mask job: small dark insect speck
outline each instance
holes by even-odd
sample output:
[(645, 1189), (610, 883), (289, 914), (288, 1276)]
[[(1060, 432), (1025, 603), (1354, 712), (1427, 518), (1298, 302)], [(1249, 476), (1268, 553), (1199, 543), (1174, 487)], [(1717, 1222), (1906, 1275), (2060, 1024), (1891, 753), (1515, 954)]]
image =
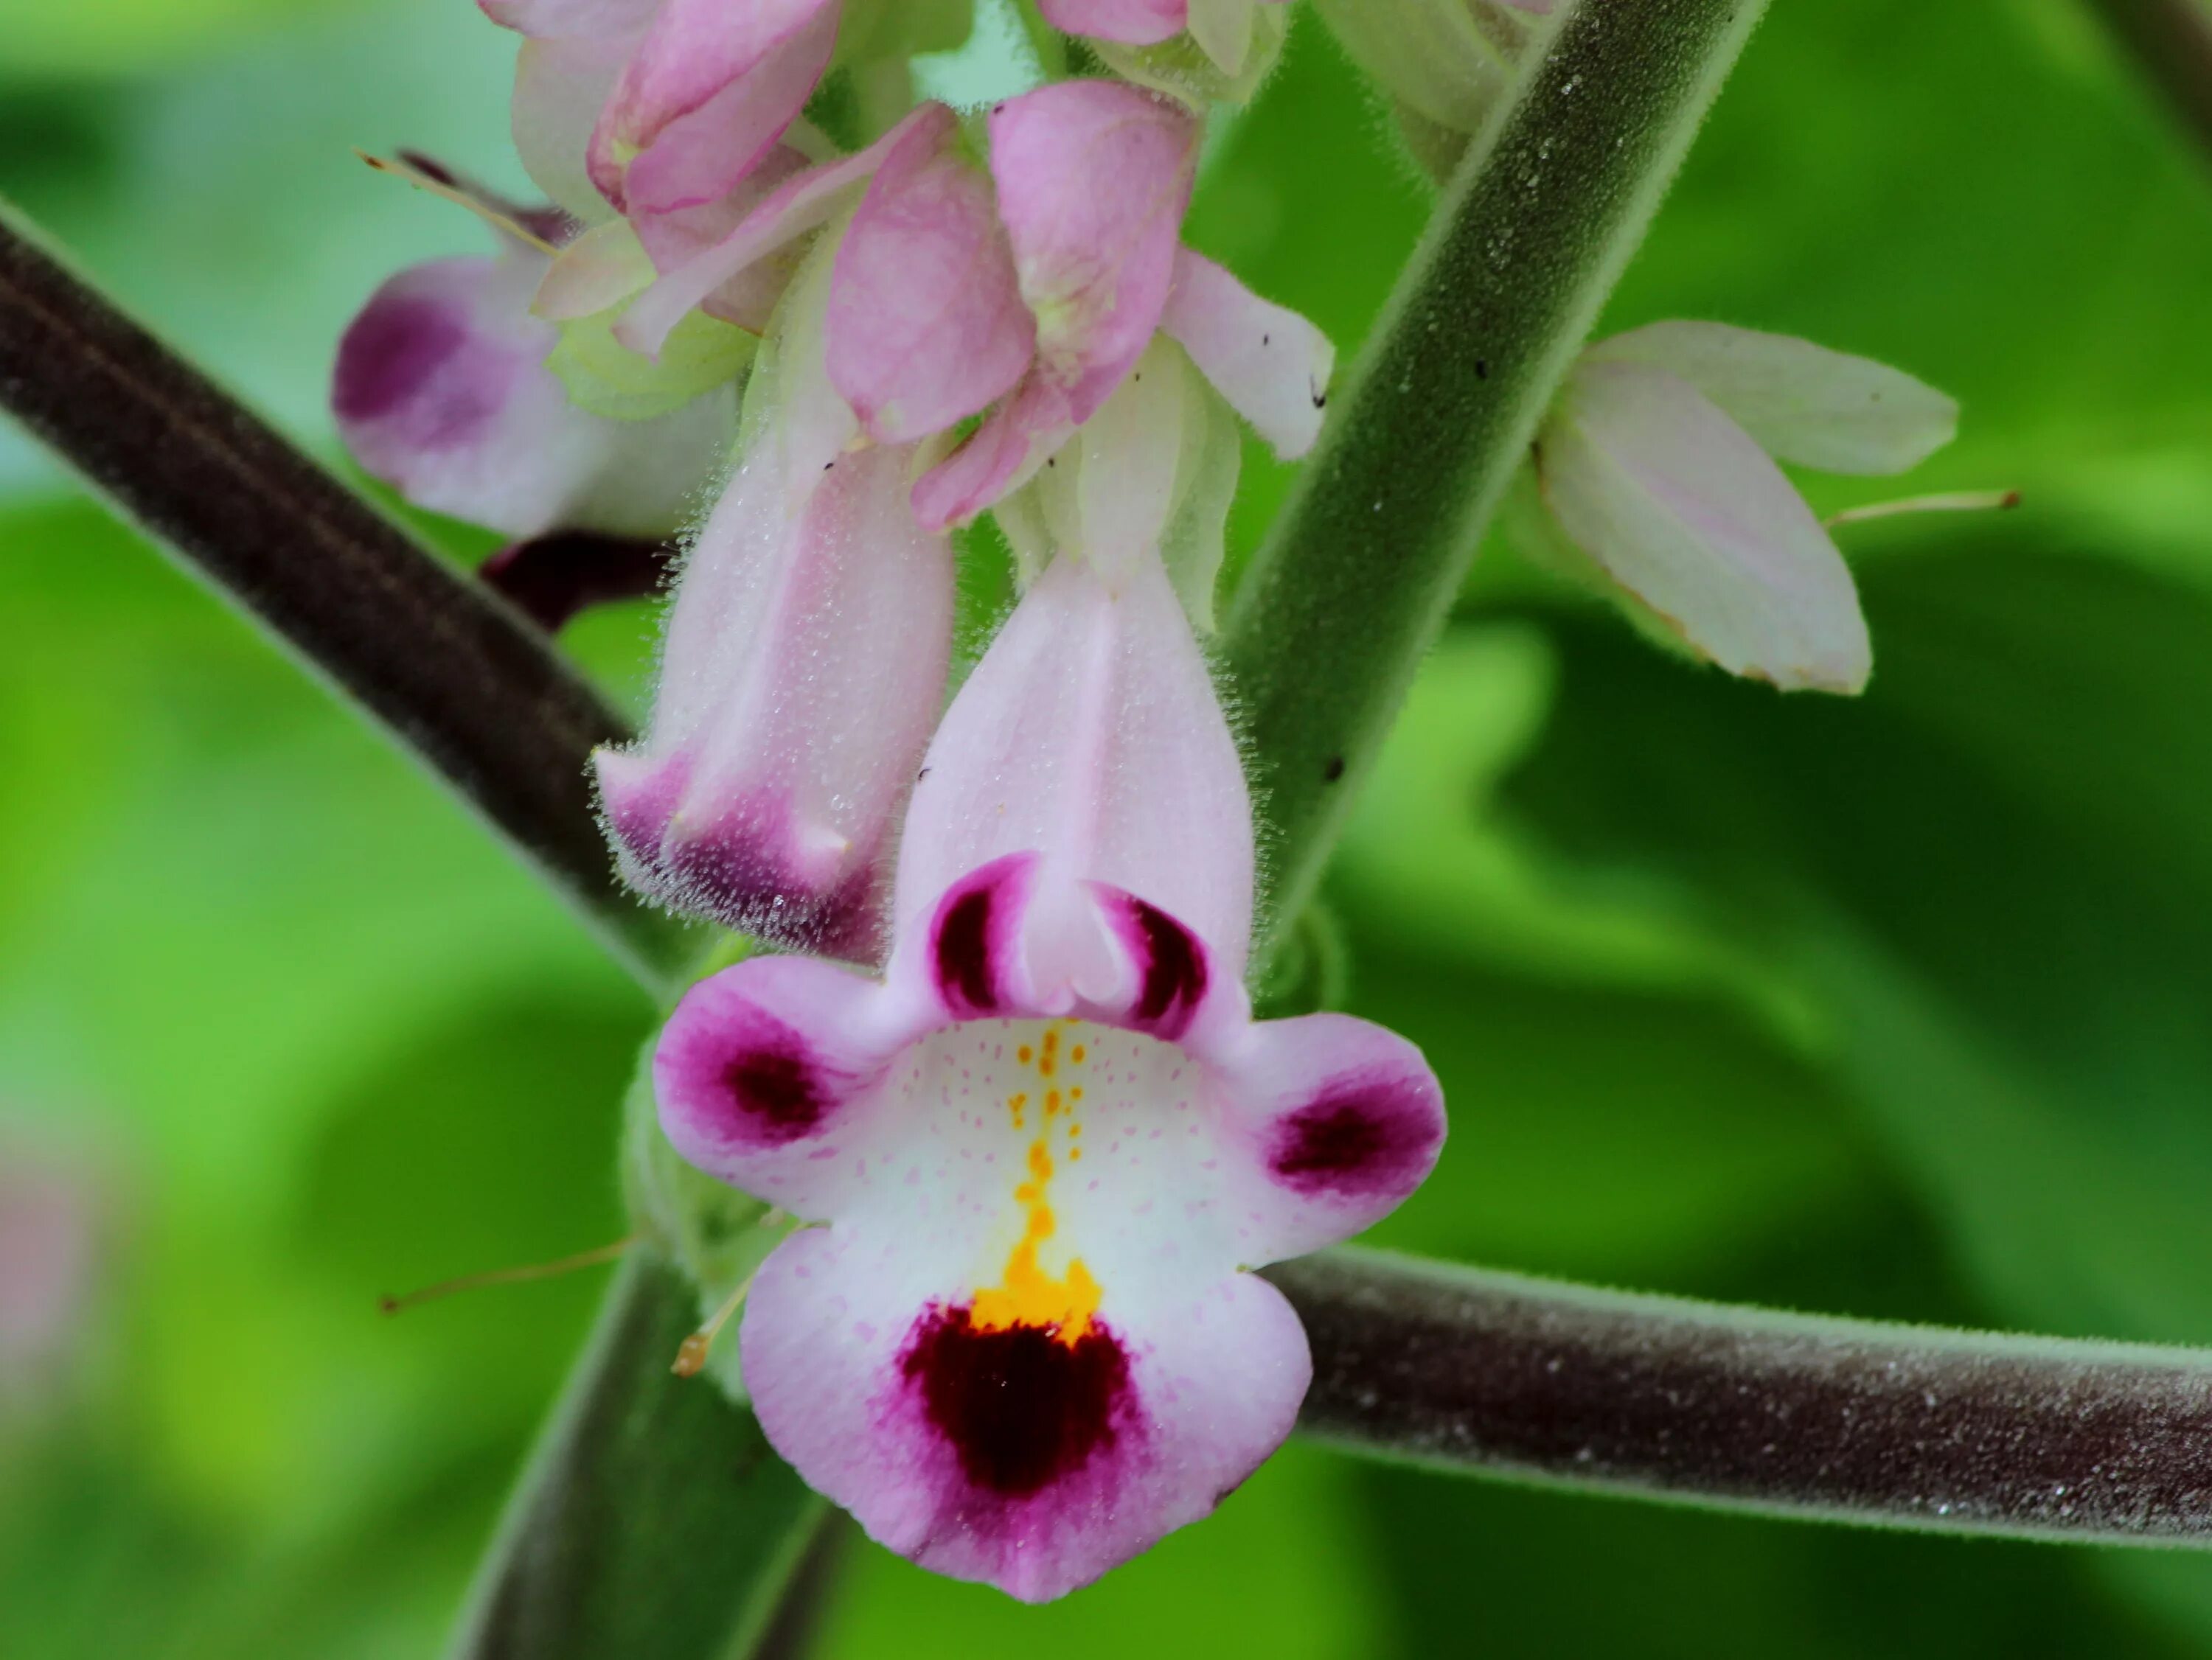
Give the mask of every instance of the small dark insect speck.
[(924, 766), (918, 772), (916, 779), (917, 783), (926, 779), (932, 769), (927, 766)]
[(1479, 379), (1486, 379), (1489, 371), (1489, 367), (1486, 359), (1479, 358), (1475, 360), (1474, 372)]
[(1318, 409), (1326, 407), (1327, 400), (1327, 393), (1323, 391), (1316, 391), (1312, 394), (1312, 400), (1314, 407)]
[(1346, 770), (1346, 761), (1341, 754), (1330, 756), (1324, 766), (1323, 773), (1325, 782), (1334, 783), (1340, 779)]
[(1268, 333), (1263, 333), (1262, 341), (1263, 348), (1272, 345), (1272, 336)]

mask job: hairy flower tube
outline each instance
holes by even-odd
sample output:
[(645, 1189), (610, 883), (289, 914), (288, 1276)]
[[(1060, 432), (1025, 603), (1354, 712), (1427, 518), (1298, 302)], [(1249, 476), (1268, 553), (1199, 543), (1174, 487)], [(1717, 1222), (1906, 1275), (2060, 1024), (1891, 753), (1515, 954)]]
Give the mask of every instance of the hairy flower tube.
[(698, 490), (722, 468), (737, 426), (738, 395), (727, 373), (714, 372), (652, 405), (646, 419), (615, 419), (578, 404), (560, 374), (563, 330), (531, 312), (532, 302), (559, 250), (574, 239), (578, 224), (562, 212), (527, 209), (477, 189), (434, 163), (416, 160), (408, 165), (417, 178), (470, 204), (491, 225), (501, 245), (497, 256), (441, 260), (403, 270), (379, 288), (341, 339), (331, 396), (340, 437), (360, 464), (414, 503), (526, 539), (562, 530), (654, 540), (674, 533), (695, 508)]
[(1536, 468), (1547, 506), (1566, 537), (1594, 566), (1593, 579), (1659, 628), (1730, 673), (1766, 680), (1781, 688), (1857, 693), (1872, 671), (1871, 645), (1850, 572), (1828, 534), (1775, 463), (1778, 459), (1832, 473), (1889, 474), (1911, 468), (1953, 437), (1958, 413), (1954, 402), (1898, 370), (1791, 338), (1712, 324), (1663, 321), (1598, 343), (1580, 358), (1537, 439)]
[(942, 703), (952, 634), (953, 575), (949, 542), (916, 524), (905, 502), (914, 460), (911, 445), (858, 444), (859, 421), (828, 379), (823, 341), (834, 239), (811, 255), (779, 312), (750, 390), (754, 416), (740, 466), (689, 548), (668, 621), (653, 718), (637, 745), (595, 756), (605, 818), (628, 881), (670, 906), (829, 955), (875, 960), (893, 824)]
[(1033, 585), (945, 716), (912, 800), (895, 889), (893, 954), (881, 979), (795, 957), (752, 959), (695, 985), (665, 1029), (652, 1063), (664, 1130), (693, 1164), (812, 1222), (777, 1247), (756, 1281), (740, 1334), (743, 1378), (772, 1444), (881, 1542), (933, 1569), (1038, 1601), (1063, 1594), (1213, 1509), (1287, 1434), (1311, 1375), (1304, 1330), (1280, 1293), (1245, 1270), (1347, 1237), (1395, 1208), (1428, 1172), (1445, 1132), (1439, 1088), (1414, 1047), (1378, 1027), (1332, 1013), (1255, 1024), (1243, 984), (1253, 903), (1253, 826), (1237, 754), (1188, 623), (1156, 554), (1112, 573), (1064, 552)]

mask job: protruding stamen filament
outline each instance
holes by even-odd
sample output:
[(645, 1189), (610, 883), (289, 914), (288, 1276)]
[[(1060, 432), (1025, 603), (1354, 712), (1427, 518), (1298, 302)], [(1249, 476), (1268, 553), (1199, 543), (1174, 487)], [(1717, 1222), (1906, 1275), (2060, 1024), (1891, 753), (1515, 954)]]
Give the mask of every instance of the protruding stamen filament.
[(742, 1306), (753, 1283), (753, 1275), (748, 1275), (704, 1326), (684, 1339), (671, 1369), (676, 1376), (688, 1378), (696, 1376), (705, 1366), (715, 1337)]
[(471, 1290), (556, 1277), (617, 1260), (639, 1241), (634, 1234), (608, 1245), (544, 1263), (516, 1266), (455, 1277), (400, 1295), (386, 1295), (379, 1300), (380, 1312), (387, 1315)]

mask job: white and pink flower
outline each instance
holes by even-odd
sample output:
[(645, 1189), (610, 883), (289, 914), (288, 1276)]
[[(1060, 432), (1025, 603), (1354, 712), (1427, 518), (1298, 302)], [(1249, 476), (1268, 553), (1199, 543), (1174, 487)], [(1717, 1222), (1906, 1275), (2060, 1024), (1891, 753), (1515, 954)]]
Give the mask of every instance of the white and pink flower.
[(340, 437), (358, 463), (415, 504), (526, 539), (562, 530), (655, 540), (672, 534), (692, 512), (701, 487), (722, 470), (738, 426), (736, 387), (721, 384), (651, 420), (617, 421), (578, 407), (549, 361), (561, 340), (560, 326), (532, 313), (532, 301), (558, 253), (580, 228), (568, 215), (507, 203), (422, 157), (410, 157), (401, 170), (471, 205), (491, 225), (500, 246), (495, 256), (435, 261), (400, 270), (378, 288), (340, 340), (331, 398)]
[(1212, 1509), (1288, 1434), (1311, 1375), (1304, 1334), (1282, 1295), (1246, 1270), (1346, 1238), (1388, 1213), (1426, 1176), (1444, 1136), (1441, 1094), (1417, 1050), (1385, 1030), (1337, 1014), (1255, 1024), (1243, 984), (1252, 912), (1253, 833), (1240, 761), (1185, 615), (1156, 554), (1113, 577), (1065, 552), (1034, 583), (938, 730), (909, 810), (894, 895), (895, 948), (881, 979), (797, 958), (753, 959), (694, 986), (669, 1022), (653, 1063), (665, 1132), (695, 1165), (810, 1221), (761, 1270), (741, 1330), (743, 1376), (771, 1442), (880, 1541), (933, 1569), (1038, 1600), (1061, 1595)]
[(603, 808), (626, 878), (662, 903), (788, 944), (847, 959), (875, 960), (895, 822), (943, 701), (952, 636), (953, 567), (948, 540), (921, 528), (907, 508), (912, 446), (860, 444), (858, 418), (830, 384), (824, 359), (830, 250), (820, 250), (800, 271), (769, 336), (755, 393), (771, 410), (688, 551), (666, 627), (653, 720), (637, 744), (595, 756)]
[(1591, 346), (1577, 361), (1536, 440), (1536, 468), (1545, 500), (1559, 528), (1620, 601), (1723, 669), (1790, 688), (1858, 693), (1872, 672), (1871, 644), (1850, 570), (1828, 533), (1777, 464), (1778, 459), (1838, 474), (1887, 474), (1907, 470), (1951, 439), (1959, 417), (1955, 402), (1897, 369), (1790, 337), (1715, 324), (1670, 320), (1645, 326)]

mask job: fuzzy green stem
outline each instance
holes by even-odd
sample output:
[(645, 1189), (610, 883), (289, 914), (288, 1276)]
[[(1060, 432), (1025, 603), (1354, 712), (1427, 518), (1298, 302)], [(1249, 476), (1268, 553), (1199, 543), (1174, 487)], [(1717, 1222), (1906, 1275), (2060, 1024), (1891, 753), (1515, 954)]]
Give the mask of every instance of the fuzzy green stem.
[(1764, 0), (1578, 0), (1547, 41), (1537, 39), (1516, 92), (1470, 145), (1423, 241), (1341, 393), (1321, 445), (1237, 592), (1224, 635), (1225, 656), (1246, 718), (1275, 877), (1270, 913), (1278, 926), (1310, 900), (1348, 806), (1458, 591), (1486, 522), (1527, 452), (1544, 410), (1641, 237), (1718, 88), (1764, 9)]
[(804, 1611), (786, 1607), (786, 1592), (808, 1564), (826, 1524), (827, 1507), (769, 1448), (751, 1414), (735, 1409), (710, 1381), (673, 1376), (671, 1363), (696, 1321), (696, 1299), (678, 1270), (641, 1246), (611, 1288), (599, 1325), (550, 1419), (477, 1579), (450, 1660), (739, 1660)]

